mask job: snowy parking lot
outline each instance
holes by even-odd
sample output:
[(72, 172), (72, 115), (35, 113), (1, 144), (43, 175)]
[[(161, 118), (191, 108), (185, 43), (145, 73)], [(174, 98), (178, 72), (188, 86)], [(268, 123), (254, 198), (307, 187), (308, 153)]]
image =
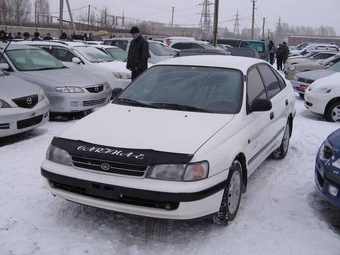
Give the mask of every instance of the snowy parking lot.
[(259, 254), (340, 255), (340, 210), (327, 202), (316, 189), (314, 181), (314, 162), (317, 151), (323, 140), (333, 131), (339, 128), (339, 123), (331, 123), (310, 112), (304, 107), (303, 102), (296, 93), (296, 107), (297, 111), (288, 156), (282, 160), (267, 159), (249, 179), (247, 192), (243, 194), (240, 209), (236, 219), (226, 227), (214, 226), (205, 221), (191, 222), (152, 219), (131, 215), (127, 215), (81, 205), (53, 197), (45, 187), (40, 172), (40, 166), (45, 156), (46, 150), (53, 137), (59, 135), (63, 130), (77, 121), (54, 121), (25, 134), (0, 140), (0, 176), (2, 183), (0, 190), (0, 202), (1, 206), (0, 217), (0, 254), (23, 255), (35, 255), (56, 254), (60, 255), (101, 254), (248, 254)]

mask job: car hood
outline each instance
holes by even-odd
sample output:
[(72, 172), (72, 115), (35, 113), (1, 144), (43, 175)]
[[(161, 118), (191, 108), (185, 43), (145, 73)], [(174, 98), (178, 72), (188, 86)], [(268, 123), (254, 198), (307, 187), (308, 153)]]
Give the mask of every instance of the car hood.
[(55, 83), (66, 86), (76, 86), (83, 87), (91, 85), (102, 84), (106, 81), (105, 79), (96, 75), (85, 73), (79, 70), (71, 68), (65, 68), (63, 69), (48, 70), (40, 71), (30, 71), (22, 72), (22, 78), (28, 78), (29, 81), (33, 82), (37, 80), (44, 81), (49, 81), (54, 82), (51, 84), (55, 84)]
[(39, 87), (33, 84), (23, 80), (15, 76), (11, 75), (6, 75), (8, 76), (1, 76), (0, 79), (0, 91), (1, 99), (5, 99), (3, 100), (9, 99), (18, 98), (35, 94), (39, 94)]
[(340, 73), (338, 72), (336, 72), (332, 74), (323, 78), (321, 78), (317, 80), (310, 85), (310, 90), (311, 90), (317, 87), (319, 88), (323, 87), (332, 88), (332, 93), (334, 88), (338, 90), (340, 89)]
[(78, 140), (94, 144), (123, 148), (138, 149), (147, 149), (160, 151), (190, 154), (194, 154), (202, 145), (225, 125), (233, 119), (234, 115), (202, 113), (169, 110), (109, 104), (79, 121), (62, 133), (60, 137), (73, 140)]
[(308, 71), (295, 74), (298, 78), (302, 78), (312, 80), (316, 80), (330, 75), (336, 73), (335, 71), (327, 70), (315, 70), (313, 71)]

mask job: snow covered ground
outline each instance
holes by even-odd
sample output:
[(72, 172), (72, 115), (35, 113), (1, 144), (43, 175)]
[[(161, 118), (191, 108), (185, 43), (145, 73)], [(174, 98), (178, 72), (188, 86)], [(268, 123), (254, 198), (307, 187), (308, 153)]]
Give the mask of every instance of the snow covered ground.
[(317, 149), (328, 134), (340, 127), (338, 123), (330, 123), (305, 109), (302, 100), (297, 96), (296, 106), (297, 110), (290, 147), (287, 157), (282, 160), (267, 159), (250, 178), (247, 192), (243, 195), (239, 212), (235, 220), (226, 227), (213, 226), (205, 222), (190, 222), (159, 220), (120, 214), (113, 212), (72, 203), (52, 196), (45, 188), (40, 173), (40, 165), (44, 158), (47, 147), (52, 139), (77, 120), (65, 122), (49, 122), (44, 126), (18, 137), (0, 140), (0, 206), (0, 255), (35, 255), (124, 254), (258, 254), (340, 255), (340, 210), (331, 205), (317, 192), (314, 182), (314, 162)]

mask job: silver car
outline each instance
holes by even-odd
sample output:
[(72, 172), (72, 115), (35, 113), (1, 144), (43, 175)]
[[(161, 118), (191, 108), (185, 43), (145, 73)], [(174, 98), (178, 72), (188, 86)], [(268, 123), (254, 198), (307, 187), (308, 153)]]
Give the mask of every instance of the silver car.
[[(71, 69), (65, 66), (53, 56), (44, 50), (39, 48), (17, 43), (12, 43), (7, 49), (0, 61), (8, 64), (8, 71), (12, 73), (16, 76), (41, 87), (50, 101), (51, 107), (51, 112), (65, 113), (86, 111), (109, 103), (112, 94), (112, 90), (105, 79), (94, 74), (85, 73), (76, 69)], [(4, 51), (0, 43), (0, 54)]]
[(48, 100), (42, 89), (35, 85), (7, 73), (6, 73), (0, 69), (0, 137), (4, 137), (28, 131), (44, 124), (49, 120), (49, 109), (50, 105)]

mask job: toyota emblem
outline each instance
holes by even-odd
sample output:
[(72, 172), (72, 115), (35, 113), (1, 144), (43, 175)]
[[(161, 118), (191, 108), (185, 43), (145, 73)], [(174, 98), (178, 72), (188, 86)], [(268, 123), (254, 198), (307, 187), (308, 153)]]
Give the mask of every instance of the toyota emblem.
[(26, 100), (28, 105), (31, 105), (32, 103), (32, 99), (31, 98), (27, 98), (27, 100)]
[(99, 92), (99, 88), (97, 87), (95, 87), (95, 92)]
[(105, 163), (101, 164), (101, 169), (105, 171), (108, 171), (110, 169), (110, 165), (108, 163)]

